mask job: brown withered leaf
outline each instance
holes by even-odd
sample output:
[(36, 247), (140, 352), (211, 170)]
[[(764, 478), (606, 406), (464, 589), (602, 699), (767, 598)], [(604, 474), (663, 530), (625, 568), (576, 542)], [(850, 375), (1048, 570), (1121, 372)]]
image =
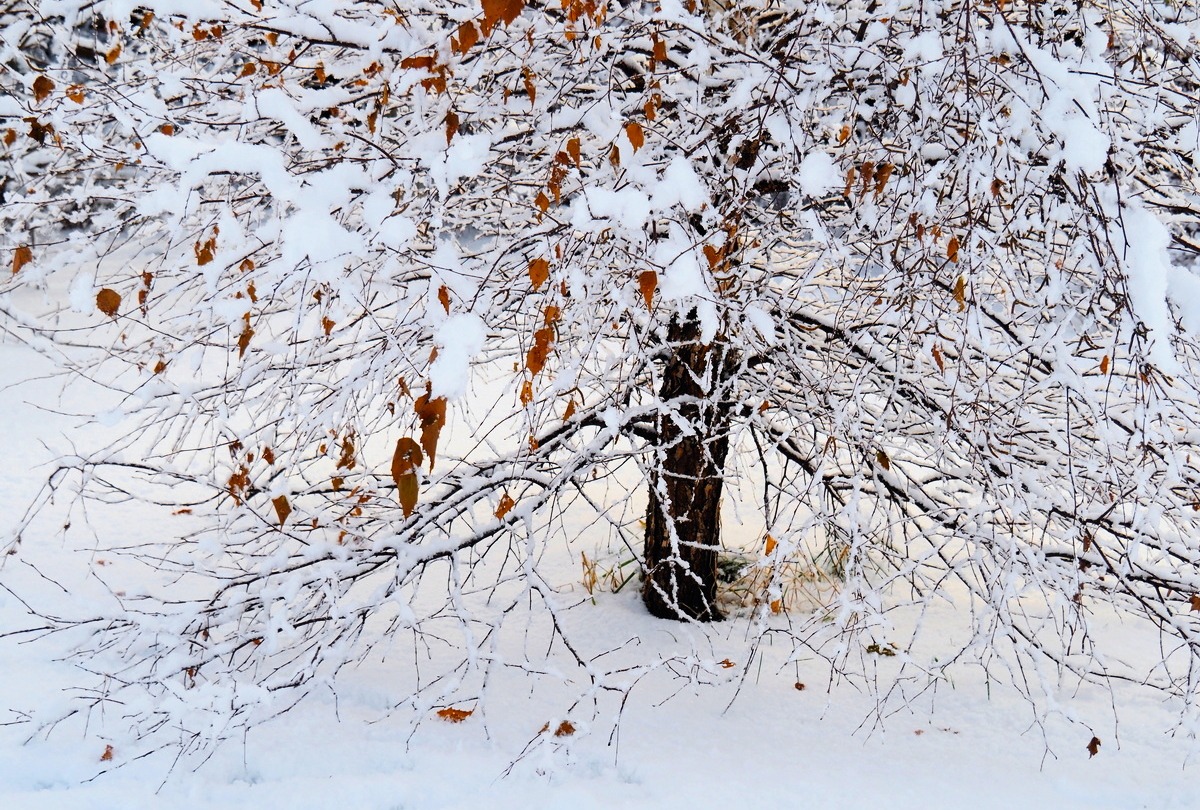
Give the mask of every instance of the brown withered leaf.
[(642, 293), (642, 300), (646, 302), (646, 306), (647, 310), (654, 305), (654, 290), (659, 289), (659, 274), (651, 270), (644, 270), (637, 275), (637, 289), (640, 289)]
[(215, 254), (216, 242), (215, 238), (211, 238), (203, 242), (197, 241), (194, 246), (194, 252), (197, 263), (200, 267), (206, 265), (214, 259)]
[(1099, 738), (1094, 735), (1085, 747), (1089, 753), (1089, 759), (1097, 755), (1101, 746), (1101, 742)]
[(515, 502), (506, 491), (502, 496), (494, 513), (497, 519), (502, 520), (514, 506)]
[(243, 358), (247, 349), (254, 334), (254, 331), (250, 324), (250, 316), (248, 312), (244, 317), (244, 325), (243, 330), (239, 336), (237, 343), (239, 358)]
[(454, 137), (459, 130), (460, 122), (459, 116), (452, 110), (446, 113), (445, 123), (447, 146), (451, 143)]
[(329, 336), (337, 323), (328, 317), (323, 317), (321, 323), (322, 328), (325, 336)]
[(1101, 375), (1108, 375), (1110, 360), (1107, 354), (1102, 357), (1099, 368)]
[(563, 720), (554, 731), (554, 736), (559, 738), (573, 735), (577, 729), (569, 721)]
[(657, 287), (657, 275), (655, 271), (651, 270), (647, 270), (640, 273), (638, 279), (639, 289), (646, 305), (649, 310), (652, 307), (654, 294)]
[(475, 710), (465, 710), (448, 707), (438, 710), (436, 713), (438, 717), (452, 723), (460, 723), (472, 715)]
[(575, 400), (572, 397), (569, 401), (562, 418), (563, 421), (569, 421), (576, 412)]
[(519, 392), (519, 399), (523, 407), (524, 406), (528, 406), (533, 400), (533, 391), (532, 384), (529, 380), (525, 380), (522, 385)]
[(106, 744), (105, 748), (100, 757), (100, 761), (105, 762), (112, 761), (114, 756), (114, 747), (110, 744)]
[(953, 290), (953, 296), (958, 306), (960, 312), (966, 311), (966, 302), (965, 295), (966, 283), (965, 276), (960, 275), (956, 280)]
[(536, 101), (536, 85), (533, 83), (536, 76), (529, 68), (523, 66), (522, 71), (522, 79), (524, 88), (532, 106)]
[(339, 469), (353, 469), (356, 463), (354, 438), (354, 434), (352, 433), (343, 440), (340, 456), (336, 468)]
[(737, 665), (729, 659), (727, 658), (719, 662), (720, 666), (727, 669), (732, 668)]
[(939, 346), (935, 344), (931, 350), (931, 354), (939, 370), (939, 371), (945, 372), (944, 358), (941, 350)]
[(414, 410), (421, 424), (421, 436), (420, 443), (429, 459), (430, 471), (434, 467), (437, 446), (441, 431), (445, 424), (447, 402), (445, 397), (430, 398), (431, 391), (427, 391), (414, 402)]
[(890, 470), (891, 464), (890, 457), (881, 449), (876, 451), (876, 459), (878, 463), (885, 471)]
[(577, 168), (581, 168), (581, 146), (579, 137), (572, 137), (567, 142), (566, 148), (569, 156), (575, 164)]
[(272, 504), (274, 508), (280, 525), (284, 525), (288, 517), (291, 513), (291, 509), (290, 504), (286, 496), (282, 495), (272, 499)]
[(774, 537), (769, 534), (766, 536), (765, 551), (765, 555), (770, 556), (776, 548), (778, 544)]
[(71, 101), (77, 104), (82, 104), (85, 98), (85, 92), (83, 86), (78, 84), (76, 85), (72, 85), (66, 89), (65, 94)]
[(31, 248), (25, 244), (16, 248), (13, 253), (12, 272), (15, 275), (26, 265), (33, 261), (33, 256)]
[(543, 214), (547, 212), (550, 205), (550, 198), (546, 195), (544, 191), (540, 191), (535, 199), (535, 203), (541, 213)]
[(35, 100), (39, 103), (48, 98), (55, 88), (55, 83), (50, 79), (43, 75), (39, 75), (32, 84)]
[(953, 263), (958, 263), (959, 257), (960, 242), (956, 236), (952, 236), (947, 244), (946, 253), (948, 259)]
[(399, 500), (402, 507), (404, 517), (409, 517), (415, 508), (418, 498), (418, 480), (417, 471), (423, 461), (423, 455), (420, 446), (411, 438), (405, 437), (398, 440), (391, 466), (392, 477), (397, 487)]
[(528, 273), (532, 287), (536, 292), (546, 282), (549, 276), (549, 261), (544, 258), (535, 258), (529, 262)]
[(96, 300), (96, 306), (102, 313), (110, 317), (115, 317), (118, 313), (121, 303), (121, 296), (115, 291), (109, 288), (103, 288), (97, 293)]
[(1191, 611), (1200, 611), (1200, 595), (1192, 595), (1189, 600), (1190, 607)]
[(484, 16), (482, 23), (483, 33), (486, 37), (499, 21), (508, 26), (519, 16), (525, 4), (523, 0), (480, 0)]
[(626, 134), (635, 152), (639, 150), (644, 144), (644, 131), (639, 123), (632, 121), (626, 124), (625, 129)]
[(451, 302), (450, 297), (450, 289), (445, 285), (440, 285), (437, 296), (447, 315), (448, 313), (449, 315)]
[(874, 195), (876, 200), (881, 196), (894, 169), (894, 165), (890, 163), (883, 163), (878, 166), (876, 170), (876, 175)]
[(526, 367), (533, 375), (537, 375), (545, 366), (553, 343), (554, 331), (553, 327), (544, 327), (535, 331), (533, 344), (527, 353), (526, 362)]
[(110, 65), (114, 64), (119, 58), (122, 51), (122, 45), (118, 42), (105, 56), (106, 63)]
[(461, 24), (458, 29), (456, 35), (451, 38), (451, 48), (453, 53), (461, 55), (466, 53), (473, 46), (480, 41), (480, 33), (473, 21), (466, 21)]

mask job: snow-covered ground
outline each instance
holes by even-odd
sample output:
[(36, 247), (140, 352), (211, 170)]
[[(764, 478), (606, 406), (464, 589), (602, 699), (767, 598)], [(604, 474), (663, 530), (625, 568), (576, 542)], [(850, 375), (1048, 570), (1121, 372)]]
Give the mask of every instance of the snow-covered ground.
[[(488, 708), (455, 725), (433, 717), (416, 728), (385, 713), (399, 662), (375, 662), (345, 675), (337, 694), (319, 694), (204, 761), (172, 766), (168, 755), (130, 761), (116, 751), (111, 763), (102, 762), (108, 739), (78, 723), (30, 741), (22, 711), (69, 698), (75, 672), (53, 659), (54, 642), (21, 644), (10, 638), (0, 643), (0, 791), (0, 808), (268, 808), (645, 807), (649, 808), (766, 807), (1178, 808), (1200, 806), (1193, 744), (1165, 733), (1172, 725), (1172, 707), (1135, 688), (1091, 689), (1059, 697), (1073, 724), (1056, 715), (1037, 725), (1030, 707), (1013, 690), (988, 686), (969, 671), (879, 723), (873, 718), (876, 698), (851, 683), (829, 683), (827, 668), (815, 660), (782, 667), (786, 651), (766, 650), (745, 682), (678, 692), (678, 681), (649, 679), (634, 689), (615, 727), (613, 707), (600, 707), (591, 729), (525, 753), (525, 746), (555, 711), (552, 697), (517, 680), (492, 684)], [(88, 438), (75, 432), (76, 419), (55, 412), (85, 406), (64, 398), (47, 362), (28, 348), (0, 342), (0, 537), (5, 537), (39, 489), (52, 455)], [(0, 572), (0, 582), (46, 606), (63, 597), (58, 583), (86, 588), (89, 559), (84, 541), (44, 523)], [(669, 645), (688, 629), (647, 618), (630, 588), (571, 613), (600, 641)], [(0, 632), (29, 625), (29, 618), (15, 593), (0, 589)], [(745, 629), (736, 619), (711, 628), (713, 647), (736, 649)], [(1095, 758), (1086, 749), (1093, 732), (1103, 743)], [(30, 563), (53, 570), (55, 580), (45, 579)]]

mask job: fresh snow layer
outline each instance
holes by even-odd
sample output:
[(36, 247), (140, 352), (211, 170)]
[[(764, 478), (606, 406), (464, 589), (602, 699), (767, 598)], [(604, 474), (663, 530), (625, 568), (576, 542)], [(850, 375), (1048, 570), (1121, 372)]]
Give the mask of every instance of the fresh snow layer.
[[(1100, 808), (1183, 808), (1200, 806), (1194, 767), (1188, 768), (1189, 743), (1161, 733), (1171, 725), (1171, 707), (1129, 687), (1117, 686), (1118, 724), (1111, 715), (1114, 696), (1097, 689), (1059, 696), (1078, 724), (1052, 718), (1039, 727), (1028, 705), (1010, 689), (988, 687), (969, 670), (878, 724), (871, 718), (876, 699), (852, 684), (831, 682), (819, 658), (784, 666), (788, 650), (767, 649), (744, 683), (681, 691), (677, 680), (648, 678), (633, 691), (615, 730), (613, 705), (574, 718), (581, 733), (558, 744), (521, 752), (543, 723), (559, 721), (553, 685), (530, 689), (527, 680), (496, 681), (486, 708), (457, 725), (429, 718), (410, 736), (409, 724), (385, 714), (402, 660), (374, 661), (346, 674), (335, 693), (323, 692), (202, 762), (171, 767), (170, 754), (133, 761), (100, 775), (106, 740), (73, 724), (27, 742), (31, 728), (19, 722), (26, 708), (66, 703), (79, 673), (52, 659), (56, 643), (20, 644), (6, 640), (0, 651), (0, 808), (31, 810), (70, 808), (400, 808), (721, 808), (751, 806), (785, 808)], [(0, 537), (6, 536), (51, 470), (51, 455), (89, 440), (62, 411), (112, 405), (46, 377), (51, 365), (25, 346), (0, 343), (0, 445), (5, 449), (0, 472)], [(686, 629), (649, 618), (629, 588), (572, 611), (572, 621), (597, 640), (619, 644), (636, 635), (644, 648), (669, 647)], [(52, 606), (66, 595), (23, 561), (33, 558), (73, 588), (70, 570), (89, 558), (43, 522), (41, 534), (24, 538), (29, 550), (3, 569), (1, 582)], [(457, 388), (479, 325), (446, 322), (441, 352), (447, 359), (445, 387)], [(745, 627), (736, 620), (709, 629), (716, 656), (744, 651)], [(15, 595), (0, 588), (0, 626), (11, 631), (31, 622)], [(553, 546), (562, 558), (563, 592), (583, 594), (571, 574), (579, 550)], [(1093, 732), (1103, 741), (1094, 759), (1085, 748)], [(926, 621), (950, 625), (947, 615), (933, 611)], [(129, 531), (154, 531), (153, 518)]]

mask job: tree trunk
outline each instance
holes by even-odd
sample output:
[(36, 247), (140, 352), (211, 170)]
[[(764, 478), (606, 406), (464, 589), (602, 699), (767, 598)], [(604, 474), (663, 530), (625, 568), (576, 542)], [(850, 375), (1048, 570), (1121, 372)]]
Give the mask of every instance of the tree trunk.
[[(646, 576), (642, 595), (649, 612), (657, 617), (681, 620), (714, 621), (722, 618), (716, 604), (718, 550), (720, 545), (720, 510), (731, 407), (725, 388), (736, 367), (736, 356), (719, 337), (711, 345), (699, 343), (700, 327), (693, 313), (684, 319), (674, 318), (667, 331), (671, 351), (664, 369), (657, 429), (659, 454), (650, 477), (644, 552)], [(673, 409), (676, 419), (666, 413)]]

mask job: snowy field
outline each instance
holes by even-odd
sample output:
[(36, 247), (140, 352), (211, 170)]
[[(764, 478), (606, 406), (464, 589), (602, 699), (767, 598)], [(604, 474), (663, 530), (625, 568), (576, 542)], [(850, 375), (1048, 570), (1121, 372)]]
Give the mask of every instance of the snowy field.
[[(402, 808), (695, 808), (740, 806), (822, 808), (1200, 808), (1194, 745), (1170, 734), (1173, 707), (1131, 687), (1059, 695), (1060, 706), (1039, 724), (1031, 707), (1011, 689), (991, 687), (969, 671), (878, 721), (875, 697), (855, 684), (831, 681), (819, 659), (781, 667), (785, 651), (765, 650), (744, 682), (679, 692), (677, 680), (648, 678), (634, 690), (617, 723), (614, 707), (600, 706), (591, 725), (553, 746), (525, 749), (543, 723), (555, 721), (552, 696), (521, 681), (494, 683), (488, 708), (455, 725), (433, 717), (416, 727), (385, 712), (404, 660), (371, 663), (344, 676), (337, 694), (319, 694), (236, 743), (225, 744), (208, 761), (173, 764), (169, 755), (125, 758), (125, 742), (77, 722), (31, 740), (25, 711), (67, 701), (77, 680), (71, 666), (54, 662), (55, 642), (20, 644), (9, 638), (0, 649), (0, 808)], [(103, 409), (103, 394), (75, 388), (64, 398), (45, 358), (10, 341), (0, 344), (0, 537), (6, 537), (52, 468), (49, 459), (89, 439), (67, 412)], [(0, 572), (0, 627), (9, 632), (31, 623), (18, 594), (45, 609), (97, 585), (89, 573), (101, 560), (87, 549), (87, 535), (42, 522)], [(701, 631), (652, 620), (645, 614), (632, 587), (616, 595), (604, 593), (571, 615), (600, 644), (628, 641), (668, 647), (690, 633), (715, 650), (739, 650), (747, 628), (737, 619)], [(564, 591), (583, 589), (571, 576), (564, 550)], [(1096, 757), (1086, 750), (1093, 733), (1102, 743)], [(152, 516), (128, 531), (154, 531)]]

